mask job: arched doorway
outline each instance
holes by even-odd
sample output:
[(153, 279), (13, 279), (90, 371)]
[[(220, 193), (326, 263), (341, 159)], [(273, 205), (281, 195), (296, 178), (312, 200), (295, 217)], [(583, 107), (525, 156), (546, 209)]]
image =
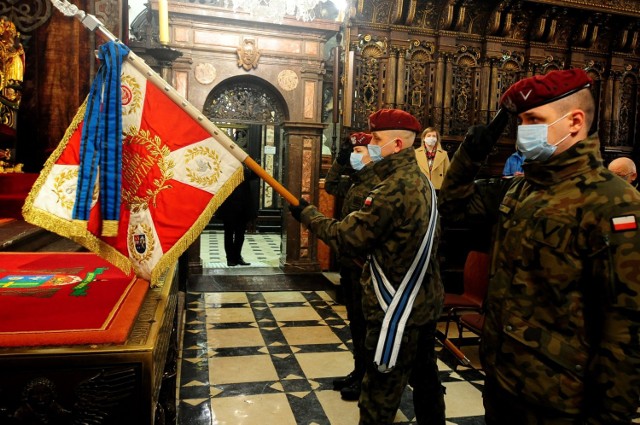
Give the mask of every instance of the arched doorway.
[[(208, 95), (203, 107), (203, 112), (206, 117), (227, 133), (230, 137), (270, 174), (280, 182), (284, 173), (284, 149), (282, 125), (288, 118), (289, 114), (286, 102), (275, 88), (262, 79), (250, 76), (231, 77), (217, 85)], [(257, 231), (263, 233), (281, 233), (282, 227), (281, 200), (271, 187), (261, 180), (255, 180), (254, 184), (255, 204), (258, 209), (258, 216), (254, 226)]]

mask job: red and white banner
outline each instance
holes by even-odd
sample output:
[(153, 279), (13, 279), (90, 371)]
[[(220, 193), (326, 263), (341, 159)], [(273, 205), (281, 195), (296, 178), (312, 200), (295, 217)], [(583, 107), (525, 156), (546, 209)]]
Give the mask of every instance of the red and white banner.
[(155, 282), (168, 268), (197, 238), (211, 218), (215, 210), (243, 179), (242, 163), (231, 154), (204, 128), (128, 62), (124, 60), (121, 76), (122, 98), (122, 180), (120, 217), (117, 237), (101, 236), (102, 221), (100, 216), (98, 178), (94, 189), (90, 220), (80, 222), (72, 219), (78, 181), (80, 158), (80, 138), (86, 104), (81, 107), (58, 147), (48, 160), (26, 201), (23, 210), (25, 220), (75, 241), (101, 256), (128, 273), (132, 268), (138, 276)]

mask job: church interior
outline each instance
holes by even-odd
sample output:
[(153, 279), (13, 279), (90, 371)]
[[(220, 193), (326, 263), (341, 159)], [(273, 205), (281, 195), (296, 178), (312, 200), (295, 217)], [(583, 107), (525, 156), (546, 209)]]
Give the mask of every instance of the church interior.
[[(597, 117), (590, 130), (598, 133), (605, 164), (621, 156), (640, 162), (640, 3), (636, 0), (313, 0), (144, 0), (133, 17), (132, 0), (0, 0), (0, 292), (0, 367), (0, 424), (192, 424), (357, 424), (358, 402), (342, 400), (330, 383), (351, 371), (353, 360), (347, 314), (342, 302), (336, 253), (289, 215), (287, 195), (308, 200), (327, 216), (338, 217), (343, 201), (325, 191), (325, 178), (343, 139), (353, 132), (368, 131), (368, 116), (379, 109), (403, 109), (437, 132), (450, 159), (472, 125), (488, 123), (498, 111), (500, 95), (516, 80), (557, 70), (581, 67), (592, 78)], [(248, 228), (242, 256), (247, 265), (229, 266), (224, 254), (223, 225), (212, 211), (193, 236), (153, 279), (134, 278), (111, 265), (95, 240), (60, 236), (60, 221), (25, 220), (23, 207), (33, 201), (30, 191), (48, 187), (39, 177), (52, 166), (68, 166), (59, 146), (74, 139), (95, 78), (101, 74), (100, 47), (109, 41), (120, 43), (147, 65), (163, 92), (242, 150), (269, 177), (251, 180), (255, 215)], [(478, 357), (479, 332), (472, 308), (463, 322), (461, 314), (444, 315), (438, 327), (447, 337), (437, 346), (440, 377), (446, 388), (447, 424), (484, 425), (482, 400), (483, 374)], [(488, 251), (488, 229), (467, 228), (444, 218), (438, 255), (446, 293), (463, 294), (473, 274), (469, 253)], [(480, 171), (482, 178), (501, 179), (505, 161), (515, 150), (517, 120), (512, 118)], [(411, 388), (407, 387), (394, 423), (415, 424)], [(152, 240), (146, 232), (128, 246), (140, 256)], [(61, 179), (48, 189), (63, 196), (69, 189)], [(163, 185), (148, 197), (152, 203), (170, 179), (163, 173)]]

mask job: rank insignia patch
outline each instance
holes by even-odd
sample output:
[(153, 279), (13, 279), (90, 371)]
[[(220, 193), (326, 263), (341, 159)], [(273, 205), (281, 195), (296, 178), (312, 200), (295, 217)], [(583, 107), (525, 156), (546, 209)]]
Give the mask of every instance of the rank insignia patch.
[(620, 231), (637, 230), (638, 226), (637, 221), (635, 215), (628, 215), (624, 216), (615, 217), (611, 218), (613, 231), (620, 232)]

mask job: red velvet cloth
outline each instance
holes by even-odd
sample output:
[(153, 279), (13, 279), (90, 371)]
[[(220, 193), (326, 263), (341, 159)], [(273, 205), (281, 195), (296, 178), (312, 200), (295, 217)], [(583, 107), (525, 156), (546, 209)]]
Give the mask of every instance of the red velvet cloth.
[(38, 173), (0, 173), (0, 218), (7, 218), (22, 219), (22, 207), (26, 198), (38, 176)]
[(149, 286), (148, 282), (131, 275), (126, 275), (106, 261), (92, 253), (0, 253), (0, 346), (25, 346), (119, 343), (125, 342)]

